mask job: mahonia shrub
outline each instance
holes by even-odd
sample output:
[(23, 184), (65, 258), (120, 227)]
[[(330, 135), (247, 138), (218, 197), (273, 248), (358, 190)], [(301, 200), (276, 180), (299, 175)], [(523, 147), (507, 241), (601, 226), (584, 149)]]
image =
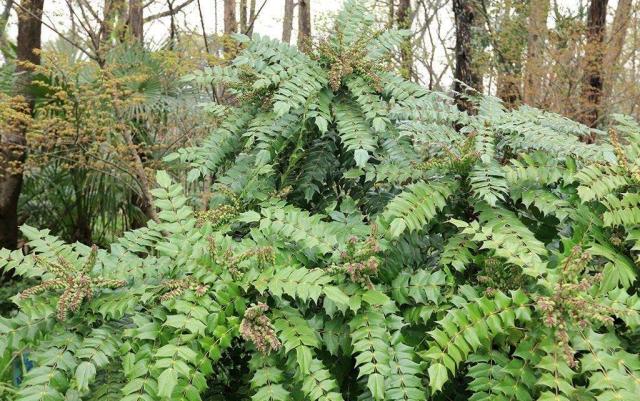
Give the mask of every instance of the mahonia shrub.
[[(225, 118), (202, 145), (169, 155), (168, 161), (187, 169), (188, 182), (214, 182), (208, 204), (196, 207), (203, 197), (190, 195), (165, 171), (158, 172), (154, 192), (159, 221), (126, 233), (105, 250), (63, 242), (45, 230), (22, 227), (31, 252), (0, 250), (0, 265), (34, 284), (14, 298), (19, 311), (0, 320), (0, 348), (3, 397), (13, 400), (305, 400), (633, 400), (640, 391), (639, 323), (636, 273), (640, 248), (640, 125), (625, 116), (616, 116), (608, 132), (595, 131), (559, 116), (528, 107), (507, 111), (496, 98), (476, 98), (478, 115), (461, 113), (448, 97), (399, 78), (390, 71), (394, 61), (388, 56), (402, 42), (403, 32), (380, 30), (362, 2), (349, 0), (337, 17), (333, 34), (306, 53), (264, 37), (238, 37), (242, 48), (232, 64), (186, 76), (187, 85), (224, 84), (236, 104), (207, 106)], [(579, 137), (594, 132), (597, 143), (583, 144)]]

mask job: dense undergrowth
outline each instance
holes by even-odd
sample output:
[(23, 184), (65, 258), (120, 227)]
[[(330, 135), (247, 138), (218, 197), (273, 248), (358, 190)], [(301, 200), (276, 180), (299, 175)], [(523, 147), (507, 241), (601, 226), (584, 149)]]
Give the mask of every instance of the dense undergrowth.
[(30, 252), (0, 250), (0, 266), (36, 283), (14, 298), (20, 311), (0, 320), (1, 395), (10, 400), (360, 400), (631, 400), (640, 392), (639, 323), (636, 275), (640, 243), (640, 127), (634, 121), (618, 115), (608, 132), (599, 131), (596, 145), (579, 141), (590, 129), (559, 116), (527, 107), (508, 111), (494, 98), (476, 99), (479, 114), (472, 116), (458, 110), (445, 95), (428, 91), (383, 69), (386, 54), (400, 43), (402, 32), (380, 31), (360, 3), (353, 1), (337, 16), (335, 34), (307, 54), (269, 38), (238, 38), (244, 47), (231, 65), (187, 76), (188, 85), (223, 83), (237, 100), (237, 106), (210, 105), (212, 111), (226, 117), (203, 145), (174, 153), (167, 160), (188, 171), (189, 182), (215, 178), (209, 208), (202, 213), (191, 206), (202, 197), (192, 197), (166, 172), (158, 172), (154, 195), (160, 221), (124, 234), (107, 249), (65, 243), (44, 231), (24, 226)]

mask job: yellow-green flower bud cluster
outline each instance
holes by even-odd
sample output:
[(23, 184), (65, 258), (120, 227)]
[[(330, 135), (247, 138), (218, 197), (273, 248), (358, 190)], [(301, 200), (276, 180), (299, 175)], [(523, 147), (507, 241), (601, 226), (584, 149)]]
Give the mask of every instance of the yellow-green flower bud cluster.
[(338, 91), (341, 87), (343, 78), (355, 73), (365, 76), (373, 85), (377, 92), (382, 92), (381, 78), (375, 72), (381, 70), (381, 63), (372, 60), (367, 56), (368, 48), (367, 43), (379, 35), (382, 32), (377, 32), (372, 35), (364, 35), (347, 48), (344, 42), (344, 35), (338, 30), (337, 34), (338, 46), (335, 46), (333, 42), (329, 41), (324, 41), (320, 42), (316, 58), (325, 62), (330, 66), (329, 77), (329, 85), (333, 91)]
[(234, 219), (241, 211), (241, 207), (239, 199), (237, 195), (227, 187), (223, 186), (219, 186), (218, 191), (229, 199), (230, 204), (223, 204), (209, 210), (198, 212), (196, 213), (197, 223), (200, 227), (206, 224), (210, 224), (215, 228), (228, 223)]
[(188, 277), (180, 279), (176, 279), (168, 280), (162, 283), (162, 285), (165, 289), (169, 289), (169, 291), (165, 293), (160, 297), (160, 301), (163, 302), (177, 297), (183, 294), (185, 291), (190, 290), (194, 292), (196, 296), (201, 296), (205, 294), (208, 290), (209, 286), (203, 284), (196, 281), (192, 276), (188, 276)]
[(619, 138), (615, 129), (611, 128), (609, 131), (609, 136), (619, 165), (624, 171), (636, 184), (640, 184), (640, 166), (634, 165), (630, 165), (629, 161), (621, 144)]
[(602, 325), (612, 326), (614, 320), (610, 315), (614, 312), (610, 307), (597, 303), (589, 294), (589, 289), (603, 278), (600, 273), (593, 275), (584, 275), (585, 270), (591, 258), (587, 252), (583, 252), (580, 247), (576, 246), (560, 268), (560, 279), (555, 285), (551, 296), (541, 296), (537, 298), (537, 308), (542, 313), (543, 322), (546, 326), (554, 329), (557, 343), (562, 347), (568, 364), (572, 367), (576, 365), (575, 352), (569, 344), (569, 330), (572, 325), (577, 325), (581, 330), (589, 326), (590, 322), (596, 322)]
[(33, 295), (50, 290), (64, 289), (57, 303), (57, 318), (62, 321), (67, 319), (69, 312), (77, 312), (80, 308), (84, 300), (90, 301), (95, 291), (100, 288), (109, 288), (114, 289), (126, 285), (126, 281), (122, 280), (116, 280), (89, 276), (97, 259), (97, 247), (94, 245), (83, 267), (79, 269), (62, 257), (58, 257), (57, 263), (50, 262), (40, 257), (35, 257), (36, 262), (44, 267), (46, 271), (53, 274), (56, 278), (44, 281), (40, 284), (23, 291), (20, 295), (20, 299), (25, 299)]
[(481, 264), (481, 269), (477, 277), (478, 282), (486, 286), (487, 295), (489, 295), (496, 290), (507, 291), (525, 287), (526, 276), (522, 274), (522, 269), (517, 266), (504, 263), (500, 258), (492, 257), (486, 257)]

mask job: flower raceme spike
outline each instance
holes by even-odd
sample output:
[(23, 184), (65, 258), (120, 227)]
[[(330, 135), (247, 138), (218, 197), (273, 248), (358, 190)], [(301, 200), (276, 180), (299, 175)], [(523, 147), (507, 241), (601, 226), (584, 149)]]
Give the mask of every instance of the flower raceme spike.
[(97, 246), (94, 245), (85, 263), (81, 269), (77, 269), (63, 257), (58, 257), (58, 263), (53, 263), (35, 256), (36, 263), (42, 265), (46, 270), (54, 275), (54, 279), (47, 280), (22, 292), (19, 297), (25, 299), (37, 294), (50, 290), (63, 290), (57, 304), (57, 316), (59, 320), (63, 321), (67, 319), (69, 312), (77, 312), (84, 300), (90, 301), (93, 296), (94, 292), (97, 288), (107, 288), (114, 289), (124, 286), (127, 282), (124, 280), (108, 279), (101, 277), (92, 277), (88, 275), (92, 270), (97, 258)]
[(373, 284), (370, 278), (377, 276), (380, 263), (379, 255), (381, 250), (378, 240), (378, 226), (372, 225), (371, 233), (364, 241), (358, 241), (358, 238), (353, 236), (348, 239), (346, 250), (341, 253), (342, 264), (338, 266), (333, 266), (332, 270), (337, 272), (341, 271), (347, 274), (352, 281), (366, 288), (373, 289)]
[(565, 260), (560, 269), (560, 281), (556, 284), (552, 296), (540, 296), (537, 300), (537, 306), (543, 316), (543, 321), (546, 326), (555, 329), (556, 340), (562, 347), (567, 362), (570, 367), (576, 366), (575, 352), (569, 344), (570, 338), (568, 330), (575, 324), (581, 329), (586, 329), (593, 322), (612, 327), (614, 320), (611, 316), (616, 311), (608, 306), (597, 303), (589, 294), (589, 290), (603, 278), (601, 273), (589, 276), (582, 275), (592, 256), (587, 252), (583, 252), (579, 246), (575, 246)]
[(183, 294), (187, 290), (192, 290), (198, 296), (202, 296), (209, 290), (209, 286), (202, 284), (198, 282), (192, 277), (191, 276), (181, 279), (176, 279), (168, 280), (162, 283), (162, 287), (169, 290), (160, 297), (160, 301), (164, 302), (165, 301), (175, 298)]
[(244, 317), (240, 325), (240, 335), (246, 340), (252, 342), (261, 353), (268, 354), (273, 351), (278, 351), (281, 347), (281, 343), (277, 337), (275, 330), (270, 320), (264, 313), (268, 311), (269, 307), (264, 303), (260, 302), (248, 308), (245, 312)]

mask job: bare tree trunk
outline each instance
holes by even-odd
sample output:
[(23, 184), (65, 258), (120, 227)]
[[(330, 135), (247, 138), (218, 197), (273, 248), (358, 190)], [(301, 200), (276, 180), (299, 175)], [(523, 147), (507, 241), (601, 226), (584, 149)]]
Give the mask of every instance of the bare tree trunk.
[(73, 224), (74, 228), (70, 239), (73, 242), (80, 242), (90, 246), (93, 243), (92, 238), (93, 231), (92, 229), (90, 212), (87, 211), (84, 194), (83, 190), (86, 184), (87, 177), (79, 172), (78, 169), (73, 168), (69, 170), (74, 193), (75, 195), (75, 204), (74, 211), (76, 215)]
[(246, 33), (250, 38), (253, 34), (253, 32), (255, 24), (255, 19), (257, 18), (256, 13), (256, 0), (250, 0), (249, 13), (249, 25), (247, 28)]
[(144, 22), (143, 13), (143, 0), (129, 0), (129, 29), (132, 37), (139, 43), (143, 43), (143, 27)]
[(219, 30), (218, 27), (218, 1), (216, 0), (214, 0), (214, 35), (218, 36), (217, 35)]
[(110, 42), (112, 36), (115, 31), (115, 37), (122, 40), (126, 26), (123, 22), (128, 18), (128, 8), (126, 0), (104, 0), (104, 15), (99, 32), (99, 39), (101, 46)]
[(292, 32), (293, 24), (294, 0), (285, 0), (283, 23), (282, 41), (288, 44), (290, 44)]
[(240, 0), (240, 32), (243, 33), (247, 32), (247, 0)]
[[(582, 92), (582, 99), (585, 109), (580, 119), (586, 126), (593, 127), (597, 124), (600, 113), (603, 83), (604, 40), (606, 27), (606, 17), (608, 0), (591, 0), (588, 17), (587, 28), (587, 47), (585, 53), (585, 80)], [(588, 138), (582, 138), (587, 142), (593, 142), (595, 138), (592, 136)]]
[[(412, 38), (410, 36), (405, 39), (401, 45), (401, 75), (406, 79), (411, 79), (413, 76), (413, 59)], [(411, 30), (412, 22), (411, 0), (400, 0), (397, 11), (397, 25), (399, 29), (406, 30)]]
[(550, 0), (531, 0), (530, 6), (529, 23), (527, 43), (527, 56), (525, 69), (524, 90), (524, 103), (535, 106), (539, 100), (539, 91), (543, 85), (544, 77), (543, 63), (544, 57), (544, 46), (547, 30), (547, 21), (550, 4)]
[(136, 145), (130, 132), (129, 127), (125, 127), (122, 134), (129, 149), (132, 158), (135, 176), (136, 176), (140, 188), (141, 208), (144, 214), (150, 219), (155, 221), (159, 221), (156, 213), (155, 206), (150, 190), (150, 183), (144, 168), (141, 156), (136, 149)]
[[(4, 127), (0, 127), (0, 248), (16, 249), (18, 235), (17, 222), (17, 208), (23, 180), (22, 165), (26, 157), (26, 124), (14, 124)], [(18, 25), (17, 48), (16, 52), (17, 60), (31, 63), (36, 65), (40, 65), (40, 54), (33, 49), (41, 49), (41, 20), (44, 0), (22, 0), (18, 12)], [(29, 90), (31, 83), (31, 72), (30, 67), (22, 63), (18, 63), (16, 69), (17, 76), (14, 90), (15, 94), (24, 98), (28, 107), (27, 112), (32, 112), (34, 105), (34, 100)]]
[(170, 31), (169, 44), (170, 50), (174, 50), (175, 46), (176, 36), (176, 28), (174, 11), (173, 7), (173, 3), (171, 0), (167, 0), (167, 4), (170, 14)]
[(237, 32), (236, 9), (236, 0), (224, 0), (224, 33), (228, 35), (232, 34)]
[(619, 69), (619, 59), (622, 52), (630, 21), (632, 14), (632, 0), (619, 0), (616, 10), (607, 47), (604, 57), (604, 64), (606, 71), (606, 76), (604, 82), (604, 98), (608, 99), (611, 95), (614, 79)]
[(510, 109), (515, 108), (521, 103), (520, 86), (520, 80), (519, 76), (509, 71), (498, 72), (497, 81), (497, 89), (496, 96), (502, 100), (503, 100), (505, 106)]
[(473, 0), (453, 0), (453, 9), (455, 20), (456, 33), (455, 54), (454, 90), (456, 102), (460, 110), (465, 110), (471, 113), (475, 112), (472, 104), (464, 97), (471, 92), (467, 87), (482, 92), (482, 78), (473, 66), (472, 45), (472, 29), (477, 23), (478, 13)]
[(115, 17), (115, 12), (117, 7), (114, 0), (103, 0), (103, 19), (100, 26), (98, 34), (100, 43), (104, 43), (108, 41), (111, 34), (113, 30), (113, 25)]
[(310, 0), (298, 0), (298, 35), (297, 44), (300, 49), (305, 49), (309, 43), (311, 39), (311, 19)]
[(0, 36), (4, 36), (7, 24), (11, 9), (13, 6), (14, 0), (7, 0), (5, 4), (3, 10), (1, 15), (0, 13)]
[(14, 0), (7, 0), (3, 9), (2, 14), (0, 14), (0, 52), (4, 57), (6, 61), (8, 52), (8, 45), (6, 37), (6, 28), (8, 21), (11, 9), (13, 6)]
[(230, 56), (233, 47), (231, 38), (228, 36), (237, 32), (236, 7), (236, 0), (224, 0), (224, 32), (225, 36), (223, 39), (223, 50), (226, 56)]
[(517, 37), (526, 28), (526, 13), (524, 13), (520, 1), (505, 0), (501, 6), (501, 15), (498, 19), (496, 29), (491, 28), (491, 22), (485, 5), (483, 3), (483, 12), (489, 33), (492, 38), (492, 42), (496, 56), (496, 62), (497, 75), (496, 79), (497, 95), (503, 101), (505, 106), (509, 108), (517, 107), (521, 103), (522, 97), (521, 91), (522, 77), (522, 55), (524, 51), (525, 42), (515, 39), (505, 39)]
[(74, 8), (73, 4), (69, 1), (68, 3), (67, 1), (67, 7), (69, 11), (69, 15), (71, 16), (70, 26), (69, 30), (71, 35), (71, 37), (77, 37), (77, 30), (76, 19), (74, 13)]
[[(205, 48), (206, 53), (208, 54), (210, 53), (210, 49), (205, 28), (204, 18), (203, 14), (200, 0), (197, 0), (197, 4), (198, 12), (200, 20), (200, 25), (202, 33), (202, 36)], [(217, 11), (216, 14), (217, 16)], [(216, 34), (217, 36), (217, 31)]]

